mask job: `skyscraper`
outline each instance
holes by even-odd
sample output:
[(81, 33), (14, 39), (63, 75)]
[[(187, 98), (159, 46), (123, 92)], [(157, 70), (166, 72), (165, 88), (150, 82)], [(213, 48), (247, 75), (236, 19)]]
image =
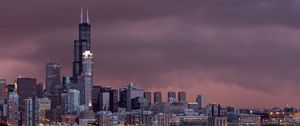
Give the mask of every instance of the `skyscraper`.
[(152, 97), (151, 96), (151, 92), (144, 92), (144, 97), (146, 100), (148, 105), (152, 104), (151, 103)]
[(0, 100), (4, 100), (7, 96), (6, 91), (6, 80), (4, 79), (0, 79)]
[(113, 89), (113, 90), (110, 91), (110, 105), (109, 110), (112, 112), (117, 112), (118, 110), (118, 90)]
[(198, 104), (200, 109), (204, 107), (204, 99), (202, 95), (198, 95), (196, 99), (196, 101)]
[(143, 89), (142, 89), (138, 87), (132, 83), (130, 83), (127, 87), (120, 89), (119, 94), (120, 92), (120, 107), (126, 108), (128, 112), (132, 110), (132, 100), (136, 98), (144, 98), (144, 93)]
[(178, 92), (178, 101), (181, 102), (186, 102), (186, 92)]
[(47, 63), (46, 66), (46, 92), (50, 93), (51, 94), (59, 93), (60, 90), (62, 90), (61, 78), (60, 69), (60, 65), (57, 63)]
[(168, 102), (174, 102), (176, 99), (176, 92), (169, 91), (168, 94)]
[(37, 98), (28, 98), (24, 100), (25, 106), (24, 118), (25, 126), (37, 126), (39, 121), (39, 102)]
[(24, 111), (24, 100), (30, 97), (34, 97), (35, 95), (35, 93), (36, 89), (35, 89), (37, 84), (37, 80), (34, 78), (18, 78), (16, 82), (17, 84), (17, 93), (19, 96), (19, 102), (20, 108), (19, 108), (23, 113)]
[(40, 83), (36, 85), (36, 93), (35, 91), (36, 97), (41, 98), (42, 98), (44, 94), (43, 85), (44, 84)]
[(68, 107), (68, 112), (79, 112), (80, 102), (80, 91), (74, 89), (70, 89), (68, 92), (68, 105), (69, 109)]
[(162, 92), (154, 92), (154, 103), (162, 103)]
[(80, 80), (81, 78), (81, 83), (84, 84), (84, 93), (85, 99), (84, 97), (85, 102), (85, 106), (88, 107), (92, 107), (92, 86), (93, 81), (92, 74), (93, 74), (92, 67), (93, 61), (92, 63), (92, 58), (93, 54), (89, 51), (85, 51), (82, 55), (83, 55), (82, 69), (82, 73)]
[(83, 58), (84, 58), (82, 54), (86, 51), (91, 51), (91, 26), (89, 20), (88, 10), (86, 8), (86, 15), (84, 15), (83, 10), (83, 8), (81, 8), (81, 20), (79, 26), (79, 39), (74, 41), (74, 53), (73, 70), (73, 79), (72, 77), (73, 82), (77, 83), (78, 81), (79, 76), (82, 74), (83, 67), (82, 62), (83, 64)]
[(18, 126), (19, 116), (18, 105), (19, 107), (19, 98), (17, 93), (13, 92), (9, 92), (8, 97), (8, 121), (11, 126)]

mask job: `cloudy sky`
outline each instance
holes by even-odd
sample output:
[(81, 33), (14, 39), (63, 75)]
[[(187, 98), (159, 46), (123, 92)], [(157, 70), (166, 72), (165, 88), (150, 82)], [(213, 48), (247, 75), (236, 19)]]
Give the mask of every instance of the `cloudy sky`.
[[(92, 45), (94, 56), (94, 83), (98, 85), (111, 85), (117, 89), (133, 82), (149, 91), (187, 91), (189, 101), (194, 101), (196, 95), (201, 94), (205, 96), (205, 101), (241, 107), (266, 107), (290, 105), (300, 107), (298, 99), (300, 95), (300, 57), (300, 0), (179, 0), (126, 0), (121, 1), (113, 0), (106, 1), (102, 0), (88, 0), (92, 29)], [(73, 40), (78, 39), (78, 24), (80, 20), (80, 0), (12, 0), (6, 1), (2, 0), (0, 4), (0, 65), (0, 75), (12, 83), (18, 76), (38, 78), (39, 82), (44, 83), (46, 61), (58, 61), (62, 67), (62, 74), (66, 76), (71, 75), (73, 44)]]

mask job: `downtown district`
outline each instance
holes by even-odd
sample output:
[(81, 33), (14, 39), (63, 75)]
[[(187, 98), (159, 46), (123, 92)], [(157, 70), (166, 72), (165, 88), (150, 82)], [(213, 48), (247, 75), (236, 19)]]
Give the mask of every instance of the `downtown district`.
[(93, 56), (91, 48), (91, 27), (87, 9), (81, 9), (81, 20), (79, 26), (79, 38), (74, 41), (74, 60), (72, 64), (73, 68), (73, 75), (61, 77), (60, 66), (58, 63), (46, 63), (46, 84), (45, 89), (42, 83), (37, 83), (37, 79), (31, 78), (17, 78), (14, 84), (7, 84), (5, 79), (0, 79), (0, 125), (19, 126), (57, 126), (61, 125), (84, 126), (88, 125), (111, 126), (194, 126), (295, 126), (300, 125), (300, 113), (298, 109), (286, 106), (282, 108), (262, 109), (239, 108), (233, 107), (223, 107), (219, 104), (205, 104), (203, 95), (198, 95), (194, 102), (186, 102), (186, 92), (182, 91), (177, 93), (170, 90), (167, 94), (167, 101), (163, 101), (163, 92), (147, 92), (131, 82), (125, 87), (118, 90), (107, 86), (93, 86)]

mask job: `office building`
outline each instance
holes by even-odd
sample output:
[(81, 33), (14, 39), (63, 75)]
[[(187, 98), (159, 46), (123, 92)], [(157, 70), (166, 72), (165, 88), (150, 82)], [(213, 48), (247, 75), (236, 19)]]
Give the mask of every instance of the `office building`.
[(174, 102), (175, 102), (176, 98), (176, 92), (169, 91), (168, 94), (168, 101), (169, 103)]
[(86, 9), (86, 13), (83, 12), (83, 9), (81, 9), (81, 20), (79, 26), (79, 36), (78, 40), (75, 40), (74, 43), (74, 53), (73, 70), (73, 75), (72, 79), (73, 83), (78, 83), (79, 77), (80, 76), (82, 75), (84, 67), (83, 69), (83, 65), (84, 57), (82, 54), (86, 52), (84, 51), (91, 51), (91, 26), (89, 20), (87, 7)]
[(113, 89), (113, 90), (110, 91), (110, 102), (109, 111), (113, 112), (117, 112), (118, 110), (118, 90)]
[(9, 92), (8, 97), (8, 123), (12, 126), (18, 126), (19, 116), (19, 111), (17, 110), (19, 110), (18, 106), (19, 108), (19, 97), (17, 93), (13, 92)]
[(51, 102), (49, 98), (43, 97), (45, 98), (40, 98), (39, 101), (38, 105), (39, 103), (39, 120), (44, 120), (46, 117), (46, 111), (51, 109)]
[(44, 94), (43, 84), (41, 83), (40, 83), (36, 85), (36, 89), (35, 96), (39, 98), (42, 98)]
[(35, 97), (36, 87), (37, 84), (37, 80), (33, 78), (18, 78), (16, 82), (17, 84), (17, 93), (19, 96), (19, 102), (20, 108), (19, 108), (21, 112), (24, 112), (24, 100), (30, 97)]
[(148, 105), (150, 105), (152, 100), (151, 93), (152, 92), (144, 92), (144, 97), (146, 100)]
[(0, 100), (2, 100), (6, 99), (7, 95), (6, 90), (6, 80), (2, 78), (0, 78)]
[(202, 95), (198, 95), (196, 99), (196, 101), (198, 104), (200, 109), (204, 107), (204, 99)]
[(178, 101), (181, 102), (186, 102), (186, 92), (178, 92)]
[(80, 76), (81, 84), (85, 85), (84, 86), (84, 99), (85, 103), (84, 105), (89, 108), (93, 107), (92, 106), (92, 86), (93, 81), (92, 74), (93, 74), (92, 69), (92, 63), (93, 65), (92, 58), (92, 53), (90, 51), (86, 51), (81, 55), (83, 55), (82, 70), (82, 75)]
[(25, 104), (24, 121), (23, 119), (25, 126), (37, 126), (39, 121), (39, 100), (36, 98), (28, 98), (24, 100)]
[(120, 97), (119, 104), (120, 102), (120, 107), (125, 108), (128, 110), (126, 111), (131, 111), (132, 109), (132, 99), (137, 98), (135, 97), (139, 97), (143, 98), (144, 97), (144, 93), (143, 89), (142, 89), (138, 87), (132, 83), (130, 83), (127, 87), (120, 89), (119, 93), (120, 95), (119, 99)]
[(63, 88), (61, 83), (61, 79), (60, 66), (58, 63), (47, 63), (46, 66), (46, 92), (50, 93), (51, 94), (57, 94), (62, 92), (62, 88)]
[(68, 92), (68, 112), (74, 113), (75, 112), (79, 112), (80, 108), (80, 91), (79, 91), (75, 89), (70, 89)]
[(162, 92), (154, 92), (154, 103), (162, 103)]
[(221, 106), (218, 104), (209, 104), (206, 108), (206, 115), (210, 117), (218, 116), (222, 116), (223, 115)]

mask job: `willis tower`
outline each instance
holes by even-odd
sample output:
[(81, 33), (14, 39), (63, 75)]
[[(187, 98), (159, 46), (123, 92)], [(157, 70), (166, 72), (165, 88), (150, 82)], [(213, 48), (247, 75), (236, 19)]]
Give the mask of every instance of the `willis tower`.
[(83, 53), (86, 51), (91, 51), (91, 26), (89, 20), (88, 8), (87, 10), (86, 8), (86, 13), (84, 16), (83, 9), (81, 6), (81, 17), (80, 15), (81, 20), (79, 26), (79, 39), (74, 41), (74, 53), (73, 70), (73, 79), (72, 77), (73, 83), (78, 83), (80, 76), (81, 74), (82, 76), (83, 68)]
[(74, 41), (74, 52), (73, 71), (73, 75), (72, 80), (73, 86), (77, 87), (77, 88), (80, 92), (80, 104), (85, 106), (87, 111), (90, 106), (91, 108), (91, 89), (93, 84), (92, 65), (93, 64), (92, 57), (93, 56), (91, 50), (91, 28), (87, 6), (84, 8), (85, 12), (84, 14), (82, 6), (81, 8), (81, 17), (80, 15), (81, 20), (79, 26), (79, 39)]

